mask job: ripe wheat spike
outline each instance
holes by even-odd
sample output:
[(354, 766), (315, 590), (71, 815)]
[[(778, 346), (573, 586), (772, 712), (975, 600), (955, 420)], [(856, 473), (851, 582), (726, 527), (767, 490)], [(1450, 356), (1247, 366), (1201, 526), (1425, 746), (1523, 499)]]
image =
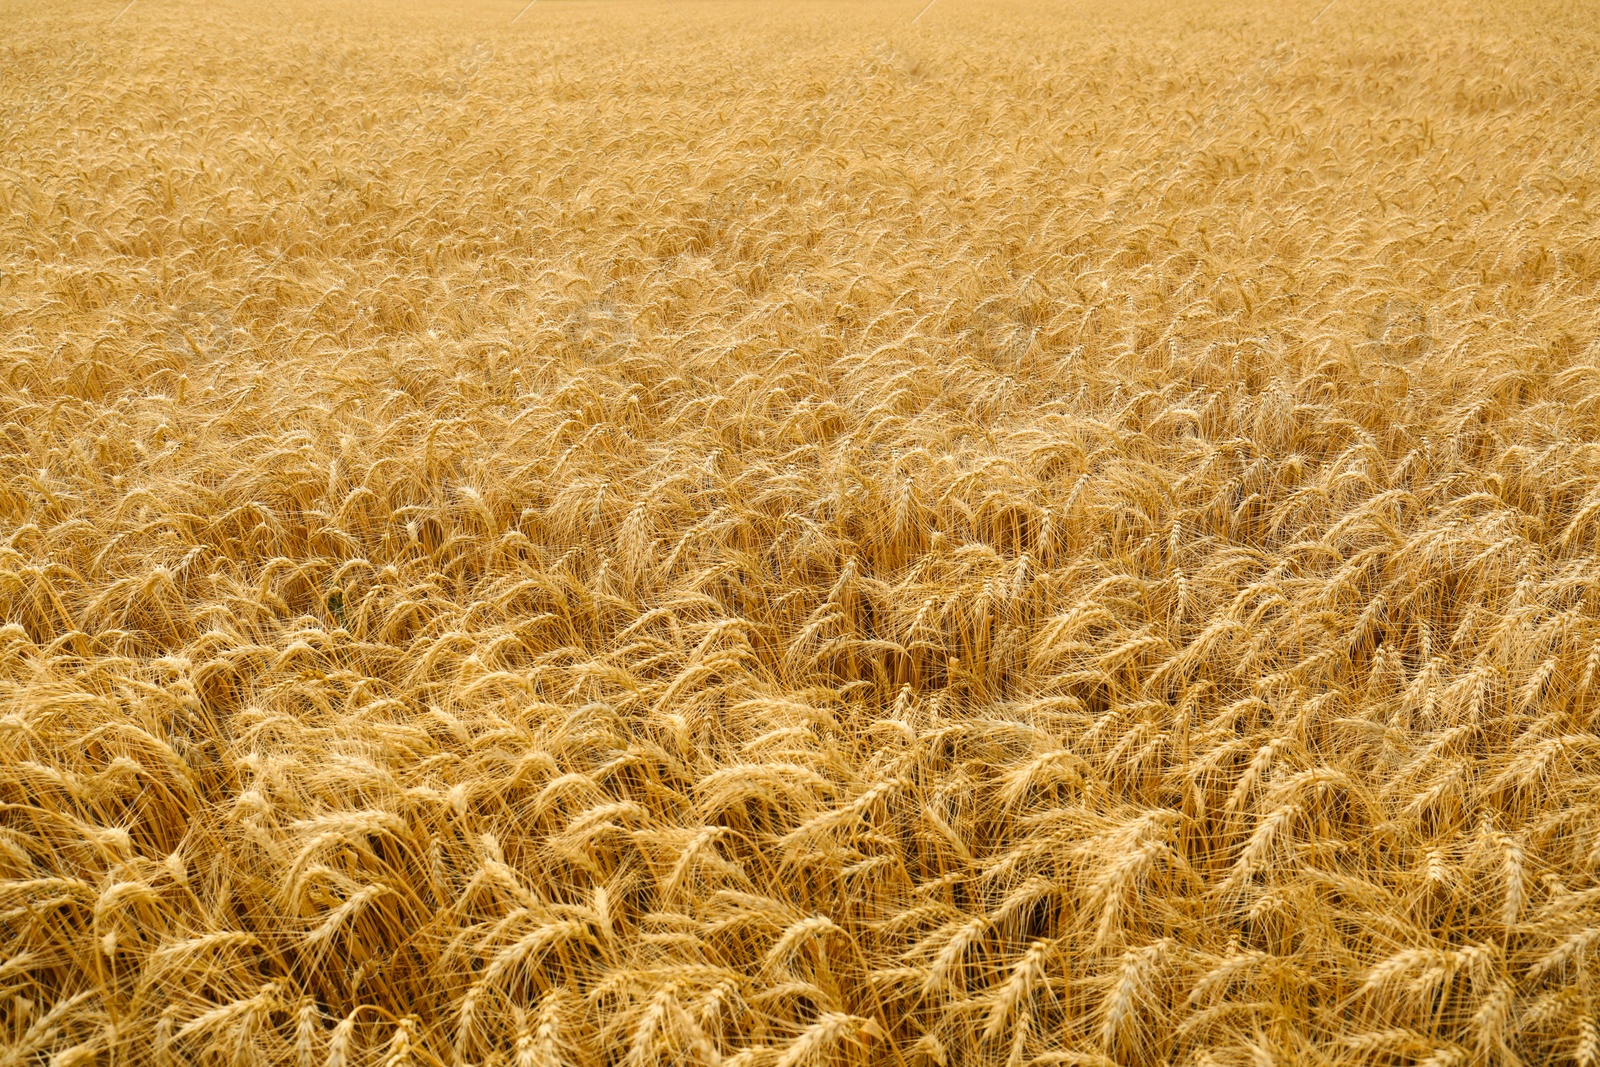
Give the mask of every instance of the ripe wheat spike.
[(947, 0), (379, 1), (3, 3), (0, 12), (0, 1067), (859, 1067), (1600, 1064), (1600, 142), (1592, 131), (1600, 63), (1593, 6), (1536, 1), (1423, 11), (1376, 0)]

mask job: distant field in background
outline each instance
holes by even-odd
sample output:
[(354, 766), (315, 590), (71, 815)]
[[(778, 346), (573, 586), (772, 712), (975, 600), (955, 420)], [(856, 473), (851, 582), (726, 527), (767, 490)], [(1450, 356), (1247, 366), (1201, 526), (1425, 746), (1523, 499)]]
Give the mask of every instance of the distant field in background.
[(771, 3), (689, 0), (443, 4), (111, 0), (0, 7), (0, 1067), (456, 1067), (1238, 1065), (1600, 1064), (1600, 13), (1590, 4), (1220, 3)]

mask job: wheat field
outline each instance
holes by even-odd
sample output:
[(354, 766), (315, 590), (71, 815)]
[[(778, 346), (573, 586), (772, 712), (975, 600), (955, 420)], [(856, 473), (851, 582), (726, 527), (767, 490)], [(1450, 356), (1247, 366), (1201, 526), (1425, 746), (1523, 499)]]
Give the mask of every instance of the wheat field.
[(1592, 5), (1108, 0), (572, 0), (435, 2), (2, 0), (0, 20), (0, 1067), (474, 1067), (1600, 1064), (1600, 468), (1600, 15)]

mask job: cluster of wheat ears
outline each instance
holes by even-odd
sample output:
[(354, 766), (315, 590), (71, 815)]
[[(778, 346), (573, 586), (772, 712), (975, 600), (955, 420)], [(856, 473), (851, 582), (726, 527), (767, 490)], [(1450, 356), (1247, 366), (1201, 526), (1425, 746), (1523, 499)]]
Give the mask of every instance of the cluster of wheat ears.
[(654, 0), (460, 6), (6, 1), (0, 39), (0, 1065), (707, 1067), (1245, 1064), (1600, 1064), (1600, 145), (1588, 140), (1600, 70), (1593, 8), (1552, 4), (1413, 13), (1394, 3), (889, 3)]

